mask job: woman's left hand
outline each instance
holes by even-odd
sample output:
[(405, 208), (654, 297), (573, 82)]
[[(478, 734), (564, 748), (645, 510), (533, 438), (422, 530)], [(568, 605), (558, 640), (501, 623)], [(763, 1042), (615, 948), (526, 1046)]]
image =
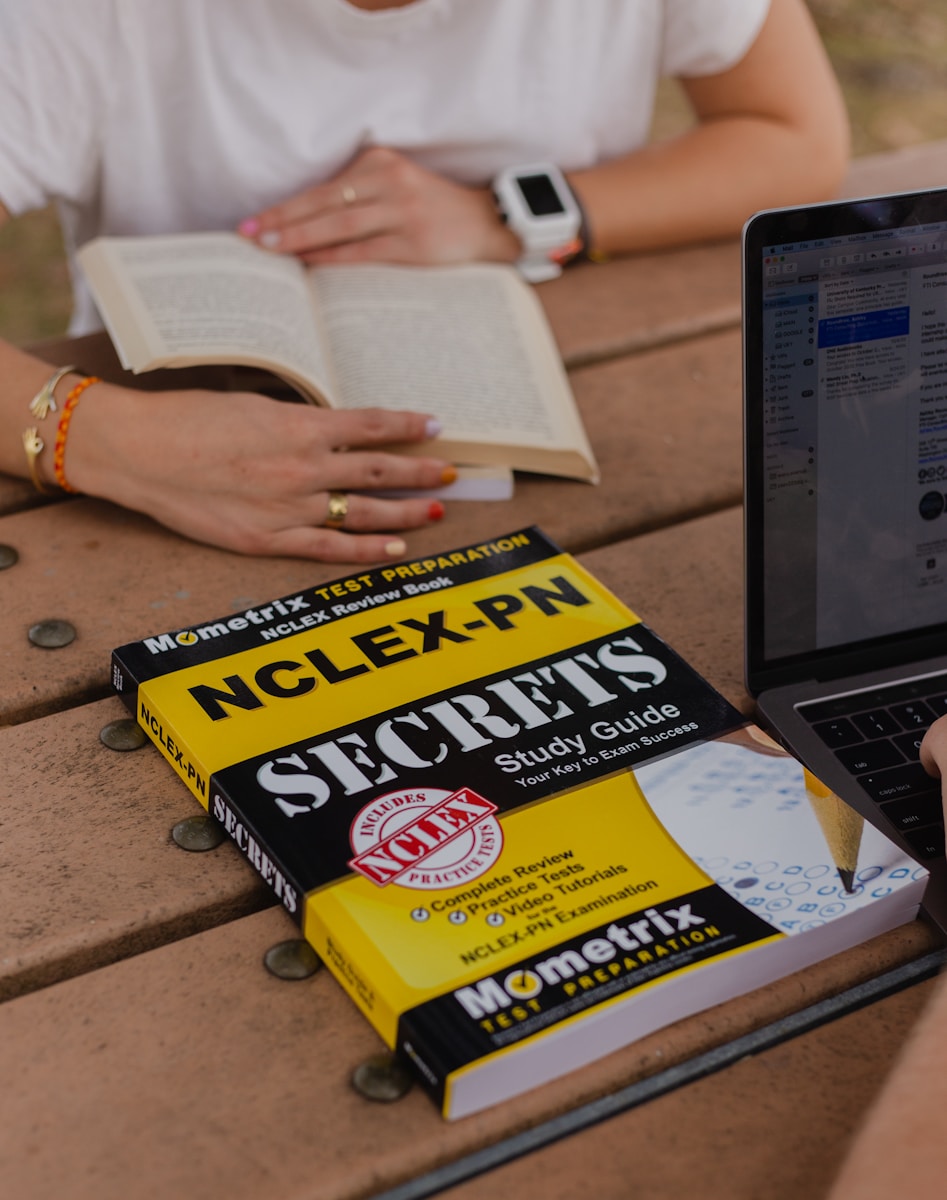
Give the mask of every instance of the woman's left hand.
[(268, 249), (295, 255), (310, 265), (374, 262), (426, 265), (450, 264), (474, 261), (514, 261), (520, 256), (520, 241), (499, 219), (489, 189), (463, 186), (425, 169), (398, 152), (381, 146), (363, 150), (356, 159), (332, 180), (310, 188), (289, 200), (245, 219), (238, 231)]

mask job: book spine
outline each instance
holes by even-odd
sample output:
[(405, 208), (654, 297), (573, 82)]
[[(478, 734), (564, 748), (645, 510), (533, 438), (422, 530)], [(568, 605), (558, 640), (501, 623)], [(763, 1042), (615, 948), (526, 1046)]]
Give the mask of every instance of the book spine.
[(208, 812), (222, 827), (246, 860), (263, 880), (285, 910), (299, 926), (303, 926), (304, 894), (298, 880), (283, 861), (273, 854), (271, 847), (233, 798), (225, 795), (212, 784)]
[(205, 766), (193, 752), (185, 739), (157, 708), (139, 695), (136, 701), (135, 715), (136, 719), (182, 781), (206, 810), (209, 806), (209, 775)]
[(233, 797), (217, 787), (205, 764), (191, 752), (186, 739), (164, 713), (142, 695), (139, 681), (119, 651), (112, 654), (112, 684), (145, 732), (198, 801), (219, 824), (297, 924), (302, 924), (303, 893), (296, 878), (278, 858)]
[[(391, 1048), (396, 1048), (383, 1031), (396, 1026), (399, 1015), (387, 1005), (370, 983), (371, 975), (328, 928), (306, 908), (306, 890), (298, 875), (273, 848), (274, 839), (265, 835), (238, 799), (239, 789), (221, 786), (214, 775), (185, 755), (183, 738), (164, 713), (141, 695), (141, 681), (119, 650), (112, 654), (112, 684), (147, 735), (212, 818), (216, 820), (244, 858), (262, 879), (288, 914), (298, 926), (332, 974)], [(439, 1100), (444, 1091), (440, 1081), (434, 1096)], [(424, 1082), (429, 1083), (423, 1072), (419, 1072)]]

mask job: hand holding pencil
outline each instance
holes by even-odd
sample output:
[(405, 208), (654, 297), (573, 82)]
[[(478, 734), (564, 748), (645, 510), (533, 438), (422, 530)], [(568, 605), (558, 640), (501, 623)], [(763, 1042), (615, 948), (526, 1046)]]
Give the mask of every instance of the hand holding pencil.
[[(854, 892), (854, 876), (857, 869), (858, 855), (865, 819), (854, 809), (829, 789), (807, 769), (803, 767), (807, 797), (824, 835), (845, 891), (849, 893)], [(788, 752), (757, 726), (751, 723), (727, 735), (723, 739), (746, 745), (764, 754), (788, 756)], [(947, 767), (947, 718), (945, 716), (940, 761)]]

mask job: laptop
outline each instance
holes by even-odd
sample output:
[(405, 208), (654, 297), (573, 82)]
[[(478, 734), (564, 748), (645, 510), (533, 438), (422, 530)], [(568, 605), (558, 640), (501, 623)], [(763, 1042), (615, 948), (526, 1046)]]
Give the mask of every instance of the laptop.
[(746, 647), (746, 681), (764, 724), (818, 776), (932, 872), (923, 907), (947, 930), (947, 871), (940, 785), (925, 774), (918, 758), (918, 744), (931, 721), (947, 713), (947, 188), (761, 212), (748, 221), (743, 238)]

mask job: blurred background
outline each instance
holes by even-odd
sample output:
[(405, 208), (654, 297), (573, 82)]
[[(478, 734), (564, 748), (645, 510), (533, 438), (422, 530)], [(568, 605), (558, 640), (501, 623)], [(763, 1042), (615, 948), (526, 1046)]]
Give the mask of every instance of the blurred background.
[[(856, 155), (892, 150), (947, 136), (947, 0), (807, 0), (845, 92), (853, 127), (853, 148)], [(0, 231), (0, 336), (21, 344), (62, 333), (68, 320), (70, 291), (54, 215), (48, 210), (25, 217)], [(655, 121), (656, 137), (674, 133), (687, 122), (687, 111), (675, 86), (669, 85), (661, 89)]]

